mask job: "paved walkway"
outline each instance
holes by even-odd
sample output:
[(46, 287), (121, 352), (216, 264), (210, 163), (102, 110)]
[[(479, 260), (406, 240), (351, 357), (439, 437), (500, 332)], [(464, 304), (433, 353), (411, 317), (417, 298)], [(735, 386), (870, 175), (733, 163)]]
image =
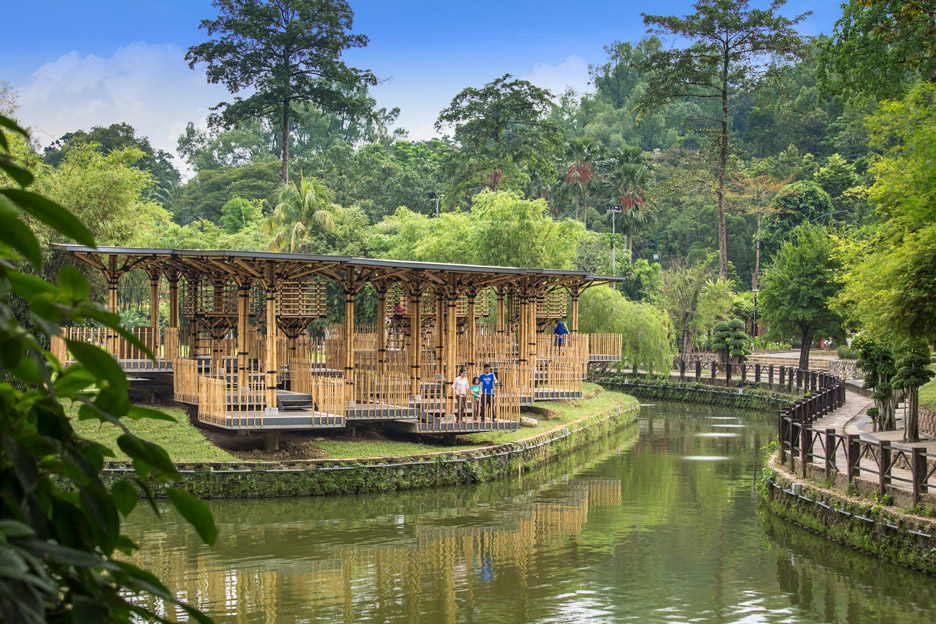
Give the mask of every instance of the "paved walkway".
[[(862, 441), (876, 443), (885, 440), (892, 442), (892, 460), (894, 464), (890, 471), (892, 486), (907, 490), (911, 490), (911, 473), (909, 472), (908, 455), (900, 453), (914, 447), (924, 447), (928, 455), (936, 455), (936, 440), (923, 435), (923, 441), (910, 444), (900, 443), (903, 436), (903, 406), (898, 407), (897, 429), (893, 431), (872, 432), (872, 424), (866, 413), (867, 408), (873, 405), (873, 400), (860, 394), (852, 389), (846, 389), (846, 403), (827, 416), (817, 420), (810, 426), (815, 430), (833, 429), (839, 434), (859, 435)], [(866, 452), (876, 447), (863, 446), (866, 450), (859, 463), (860, 474), (866, 479), (877, 480), (879, 469), (874, 453)], [(832, 450), (834, 457), (832, 463), (838, 472), (845, 472), (846, 461), (844, 444), (841, 439), (837, 439)], [(825, 458), (824, 437), (814, 442), (812, 463), (825, 467)], [(936, 488), (936, 477), (930, 479), (930, 488)]]

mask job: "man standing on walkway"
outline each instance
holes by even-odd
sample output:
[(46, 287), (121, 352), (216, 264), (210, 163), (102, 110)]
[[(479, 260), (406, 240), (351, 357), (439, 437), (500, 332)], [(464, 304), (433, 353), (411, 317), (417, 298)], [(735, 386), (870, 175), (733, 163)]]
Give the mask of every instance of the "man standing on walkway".
[(481, 419), (482, 423), (488, 415), (493, 422), (495, 417), (494, 402), (494, 386), (498, 384), (497, 376), (491, 372), (491, 365), (487, 363), (483, 367), (484, 373), (478, 377), (482, 386)]

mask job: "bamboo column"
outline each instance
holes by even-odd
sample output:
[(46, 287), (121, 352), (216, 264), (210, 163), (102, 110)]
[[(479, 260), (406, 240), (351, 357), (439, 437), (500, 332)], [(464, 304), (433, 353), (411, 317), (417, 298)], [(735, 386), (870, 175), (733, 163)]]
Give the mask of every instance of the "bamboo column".
[(569, 288), (569, 292), (571, 296), (570, 325), (569, 329), (571, 333), (578, 333), (579, 321), (579, 309), (578, 305), (580, 292), (577, 284)]
[(473, 288), (467, 292), (467, 308), (468, 320), (466, 328), (467, 350), (467, 365), (469, 369), (469, 378), (473, 375), (477, 366), (476, 341), (476, 301), (477, 291)]
[(528, 358), (530, 362), (530, 371), (531, 376), (528, 388), (532, 394), (535, 386), (536, 378), (535, 378), (537, 366), (537, 338), (536, 334), (537, 330), (537, 313), (539, 305), (543, 300), (543, 291), (539, 289), (535, 292), (535, 296), (531, 298), (531, 304), (529, 305), (528, 332)]
[(178, 327), (178, 286), (179, 274), (175, 271), (166, 273), (169, 286), (169, 327), (176, 328)]
[(386, 374), (387, 352), (387, 324), (386, 303), (387, 287), (384, 282), (377, 287), (377, 307), (378, 369), (377, 367), (378, 376), (382, 377)]
[(445, 360), (443, 351), (445, 346), (445, 295), (442, 289), (437, 286), (435, 289), (435, 310), (436, 314), (435, 329), (435, 347), (436, 371), (444, 383), (445, 376), (445, 372), (444, 368)]
[(239, 392), (242, 396), (246, 396), (249, 385), (247, 376), (249, 349), (248, 343), (249, 321), (249, 280), (241, 279), (238, 283), (237, 316), (237, 350), (238, 384)]
[(198, 336), (199, 328), (198, 319), (200, 315), (198, 296), (199, 277), (195, 273), (191, 273), (186, 276), (186, 283), (189, 294), (188, 298), (192, 311), (189, 326), (190, 335), (189, 336), (189, 357), (196, 358), (198, 354)]
[[(118, 259), (116, 255), (111, 255), (108, 259), (108, 269), (104, 272), (107, 283), (108, 291), (108, 310), (114, 314), (118, 314), (118, 287), (120, 276), (117, 266)], [(111, 355), (116, 355), (117, 351), (117, 343), (118, 335), (109, 327), (106, 331), (106, 348)]]
[(496, 290), (496, 337), (494, 353), (496, 361), (504, 361), (506, 357), (506, 353), (504, 352), (506, 340), (505, 311), (505, 286), (498, 286)]
[(150, 282), (150, 327), (153, 329), (154, 335), (159, 325), (159, 287), (160, 273), (156, 271), (147, 272)]
[[(445, 375), (443, 379), (443, 388), (453, 381), (457, 375), (456, 366), (457, 355), (456, 350), (457, 316), (457, 299), (458, 295), (454, 275), (449, 277), (449, 283), (447, 295), (445, 337), (444, 345), (445, 359)], [(454, 397), (451, 392), (447, 392), (446, 413), (455, 415)]]
[(344, 363), (343, 370), (345, 381), (345, 398), (346, 404), (354, 404), (354, 363), (355, 359), (354, 350), (354, 306), (355, 288), (354, 269), (350, 266), (346, 271), (346, 278), (344, 286), (345, 298), (344, 351)]
[(268, 262), (265, 267), (266, 307), (266, 338), (265, 361), (265, 414), (273, 415), (278, 414), (277, 392), (278, 380), (277, 370), (276, 309), (276, 293), (277, 283), (274, 262)]
[(417, 285), (412, 287), (411, 293), (410, 318), (410, 342), (409, 346), (410, 350), (411, 374), (411, 395), (415, 401), (419, 401), (421, 392), (420, 387), (421, 379), (420, 375), (421, 359), (421, 288)]
[[(217, 370), (221, 370), (223, 365), (223, 358), (224, 338), (213, 324), (209, 332), (211, 347), (211, 368)], [(225, 285), (223, 279), (214, 279), (212, 292), (213, 296), (212, 309), (215, 315), (219, 315), (224, 313), (224, 308), (223, 293)]]
[(529, 294), (526, 279), (520, 286), (518, 313), (518, 334), (517, 338), (518, 364), (520, 371), (521, 387), (524, 387), (529, 372), (528, 351), (526, 344), (528, 340), (529, 302)]

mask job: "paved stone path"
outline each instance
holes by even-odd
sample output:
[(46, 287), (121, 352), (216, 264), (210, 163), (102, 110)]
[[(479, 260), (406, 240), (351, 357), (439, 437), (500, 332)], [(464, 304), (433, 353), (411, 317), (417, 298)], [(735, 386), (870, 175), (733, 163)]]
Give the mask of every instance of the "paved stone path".
[[(911, 490), (911, 475), (907, 461), (908, 455), (900, 456), (902, 452), (914, 447), (925, 447), (927, 455), (936, 456), (936, 439), (925, 438), (920, 442), (910, 444), (900, 443), (903, 436), (903, 407), (898, 408), (897, 430), (882, 432), (872, 432), (872, 424), (866, 413), (867, 408), (873, 405), (873, 400), (860, 394), (849, 387), (846, 391), (846, 401), (843, 406), (835, 410), (829, 415), (815, 421), (811, 426), (814, 430), (834, 429), (837, 434), (859, 435), (862, 441), (875, 443), (885, 440), (892, 442), (892, 460), (896, 460), (891, 470), (891, 485), (901, 489)], [(873, 454), (867, 452), (859, 463), (860, 475), (867, 479), (876, 480), (879, 469)], [(836, 442), (833, 463), (841, 473), (846, 471), (845, 444)], [(825, 466), (825, 450), (818, 440), (814, 445), (812, 463)], [(936, 477), (930, 479), (930, 489), (936, 489)]]

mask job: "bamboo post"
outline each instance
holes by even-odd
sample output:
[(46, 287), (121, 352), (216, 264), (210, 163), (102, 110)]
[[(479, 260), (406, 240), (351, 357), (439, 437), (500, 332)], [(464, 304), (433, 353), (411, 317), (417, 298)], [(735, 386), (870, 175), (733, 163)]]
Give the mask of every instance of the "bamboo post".
[(150, 272), (148, 275), (150, 282), (150, 327), (153, 329), (154, 335), (159, 325), (159, 286), (160, 274), (157, 272)]
[(249, 351), (248, 344), (249, 312), (249, 283), (246, 279), (238, 282), (237, 319), (237, 350), (238, 384), (239, 394), (245, 395), (249, 385), (247, 376)]
[(176, 328), (178, 327), (178, 283), (179, 277), (177, 272), (174, 271), (167, 274), (167, 276), (169, 287), (169, 327)]
[(529, 383), (526, 387), (532, 396), (535, 388), (537, 364), (537, 322), (536, 324), (538, 306), (543, 299), (543, 295), (542, 291), (537, 290), (530, 300), (528, 314), (528, 337), (527, 344), (530, 373), (530, 378)]
[(467, 310), (468, 318), (466, 328), (467, 350), (467, 365), (469, 369), (469, 377), (473, 376), (477, 365), (476, 342), (477, 338), (476, 333), (477, 328), (476, 321), (476, 297), (477, 293), (473, 288), (467, 292)]
[(377, 372), (380, 377), (385, 376), (387, 359), (387, 326), (386, 303), (387, 288), (386, 284), (380, 284), (377, 288), (377, 335), (378, 365)]
[(278, 414), (277, 391), (278, 381), (277, 377), (276, 298), (275, 293), (277, 285), (274, 262), (267, 262), (266, 267), (266, 321), (265, 378), (265, 414), (273, 415)]
[[(108, 310), (114, 314), (118, 314), (118, 287), (120, 276), (117, 266), (118, 259), (116, 255), (111, 255), (108, 259), (108, 269), (105, 273), (105, 277), (107, 281), (108, 293)], [(112, 329), (108, 328), (107, 333), (106, 348), (111, 355), (116, 355), (117, 351), (117, 335)]]
[(420, 374), (422, 345), (421, 344), (421, 290), (419, 286), (414, 286), (411, 292), (410, 319), (410, 331), (411, 335), (410, 344), (411, 379), (411, 390), (412, 400), (418, 402), (420, 399), (420, 389), (421, 379)]
[[(445, 371), (446, 375), (443, 379), (443, 390), (457, 375), (456, 364), (457, 300), (458, 295), (455, 282), (455, 276), (451, 275), (446, 300), (446, 319), (444, 348), (445, 358)], [(446, 414), (455, 414), (454, 396), (452, 392), (446, 391), (447, 398), (446, 403)]]
[(354, 370), (355, 355), (354, 350), (354, 307), (355, 287), (354, 270), (351, 266), (346, 269), (345, 294), (344, 361), (343, 371), (345, 379), (345, 401), (347, 405), (354, 405), (354, 385), (355, 381)]
[(444, 369), (445, 361), (444, 353), (445, 341), (445, 309), (446, 303), (445, 296), (441, 288), (435, 288), (435, 348), (436, 372), (444, 383), (446, 372)]
[(579, 329), (579, 291), (577, 287), (575, 287), (570, 290), (571, 297), (570, 326), (569, 328), (571, 333), (578, 333)]

